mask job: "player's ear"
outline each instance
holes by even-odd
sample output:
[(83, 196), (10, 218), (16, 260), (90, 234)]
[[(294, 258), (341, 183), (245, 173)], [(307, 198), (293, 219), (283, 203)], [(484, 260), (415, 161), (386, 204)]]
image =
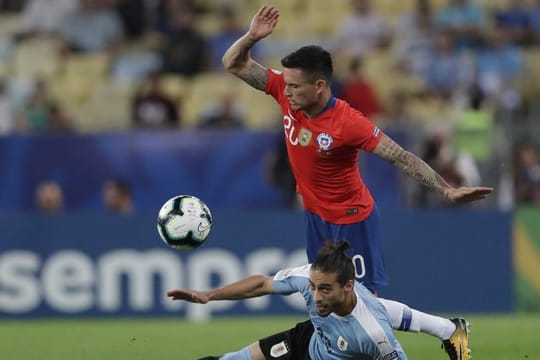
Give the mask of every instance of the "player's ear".
[(345, 283), (344, 287), (346, 292), (352, 292), (354, 287), (354, 280), (349, 280)]
[(315, 85), (317, 93), (319, 94), (328, 86), (328, 82), (327, 81), (322, 79), (319, 79), (315, 81)]

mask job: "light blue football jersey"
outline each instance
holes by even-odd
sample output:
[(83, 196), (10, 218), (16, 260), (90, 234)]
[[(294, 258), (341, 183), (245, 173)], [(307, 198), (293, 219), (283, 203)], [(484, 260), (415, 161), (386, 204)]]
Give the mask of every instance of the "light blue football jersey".
[(372, 293), (359, 283), (355, 282), (354, 290), (357, 296), (357, 303), (353, 310), (350, 314), (343, 317), (333, 313), (326, 317), (319, 316), (316, 310), (316, 305), (310, 289), (309, 277), (311, 265), (303, 266), (279, 271), (273, 278), (274, 291), (279, 294), (291, 294), (299, 291), (304, 297), (308, 312), (315, 329), (309, 345), (309, 355), (312, 360), (342, 359), (403, 360), (407, 358), (400, 344), (394, 336), (388, 315), (383, 307)]

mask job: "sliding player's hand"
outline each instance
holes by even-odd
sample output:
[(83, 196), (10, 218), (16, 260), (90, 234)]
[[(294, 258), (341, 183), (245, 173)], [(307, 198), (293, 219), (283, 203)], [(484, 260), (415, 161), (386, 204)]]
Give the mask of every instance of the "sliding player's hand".
[(450, 189), (445, 192), (445, 197), (449, 200), (453, 202), (460, 203), (467, 203), (483, 199), (495, 189), (488, 187), (461, 187), (454, 189)]
[(206, 304), (209, 300), (208, 296), (205, 293), (197, 291), (184, 289), (176, 289), (167, 292), (167, 296), (172, 298), (174, 300), (182, 300), (194, 303)]
[(264, 38), (272, 33), (277, 23), (279, 16), (279, 11), (276, 7), (269, 5), (265, 5), (256, 13), (251, 22), (248, 34), (249, 37), (254, 40), (257, 41)]

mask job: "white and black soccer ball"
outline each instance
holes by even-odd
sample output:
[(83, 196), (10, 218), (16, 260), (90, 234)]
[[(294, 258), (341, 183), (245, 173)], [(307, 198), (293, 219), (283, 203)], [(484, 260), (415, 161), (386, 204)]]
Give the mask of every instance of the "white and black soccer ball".
[(207, 239), (211, 231), (212, 223), (212, 215), (207, 205), (196, 197), (189, 195), (180, 195), (167, 200), (161, 208), (158, 214), (157, 227), (160, 236), (166, 244), (176, 249), (193, 249), (202, 245)]

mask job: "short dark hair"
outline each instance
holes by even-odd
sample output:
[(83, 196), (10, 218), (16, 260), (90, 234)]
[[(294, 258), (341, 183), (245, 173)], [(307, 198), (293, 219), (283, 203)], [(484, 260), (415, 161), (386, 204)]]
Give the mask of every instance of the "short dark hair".
[(281, 59), (281, 63), (283, 67), (288, 68), (300, 69), (303, 71), (310, 82), (314, 82), (319, 79), (323, 79), (330, 83), (333, 73), (333, 68), (332, 59), (330, 53), (321, 47), (314, 45), (304, 46)]
[(335, 243), (328, 240), (321, 249), (317, 258), (312, 264), (311, 269), (314, 270), (318, 270), (324, 273), (337, 273), (338, 281), (343, 287), (349, 280), (353, 280), (355, 276), (355, 271), (353, 262), (351, 257), (344, 252), (350, 247), (350, 243), (344, 240), (336, 242)]

